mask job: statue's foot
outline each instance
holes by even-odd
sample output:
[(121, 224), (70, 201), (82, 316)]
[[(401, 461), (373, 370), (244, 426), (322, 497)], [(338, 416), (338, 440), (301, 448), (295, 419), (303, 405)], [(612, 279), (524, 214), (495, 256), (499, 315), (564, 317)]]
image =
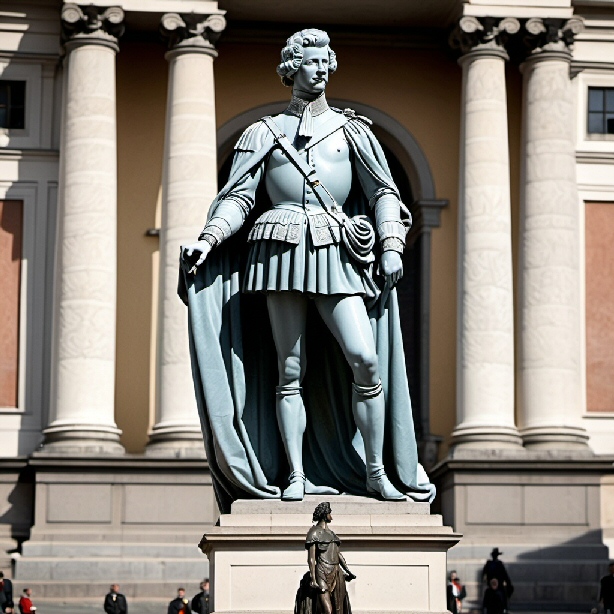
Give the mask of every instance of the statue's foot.
[(320, 486), (314, 485), (308, 478), (305, 482), (305, 494), (320, 495), (336, 495), (340, 494), (338, 490), (328, 486)]
[(403, 501), (407, 500), (407, 497), (393, 486), (389, 480), (383, 468), (377, 470), (367, 477), (367, 483), (366, 485), (368, 494), (377, 496), (385, 500), (392, 501)]
[(284, 501), (302, 501), (305, 494), (305, 482), (306, 478), (304, 473), (300, 471), (293, 471), (289, 477), (289, 486), (282, 492), (281, 499)]
[(432, 503), (435, 497), (436, 491), (435, 486), (432, 484), (432, 488), (427, 490), (412, 490), (407, 492), (408, 498), (416, 502), (425, 502)]

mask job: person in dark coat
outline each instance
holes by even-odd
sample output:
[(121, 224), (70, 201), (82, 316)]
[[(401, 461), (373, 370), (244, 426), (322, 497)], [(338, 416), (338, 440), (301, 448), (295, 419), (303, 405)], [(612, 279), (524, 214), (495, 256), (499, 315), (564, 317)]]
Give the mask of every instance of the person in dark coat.
[(453, 592), (453, 588), (450, 582), (447, 585), (446, 592), (447, 610), (452, 614), (458, 614), (457, 602)]
[(104, 602), (104, 611), (108, 614), (127, 614), (128, 610), (127, 601), (124, 595), (119, 592), (120, 587), (117, 583), (110, 586), (110, 591), (106, 596)]
[(499, 560), (499, 556), (503, 554), (496, 546), (491, 552), (491, 560), (488, 560), (484, 566), (482, 573), (483, 581), (489, 586), (492, 579), (498, 580), (498, 587), (504, 598), (504, 609), (507, 610), (507, 603), (513, 592), (514, 588), (503, 562)]
[(14, 607), (13, 596), (13, 588), (12, 583), (10, 579), (4, 578), (4, 575), (2, 571), (0, 571), (0, 613), (4, 614), (7, 610), (11, 612)]
[(190, 606), (189, 601), (185, 596), (185, 588), (179, 587), (177, 593), (177, 597), (169, 603), (167, 614), (191, 614), (191, 610)]
[(614, 614), (614, 560), (609, 565), (609, 574), (603, 577), (600, 582), (600, 591), (599, 600), (603, 607), (606, 614)]
[(209, 579), (206, 577), (200, 585), (201, 592), (194, 596), (191, 603), (191, 608), (193, 613), (200, 614), (209, 614), (210, 609), (209, 608)]
[(485, 590), (483, 601), (483, 614), (504, 614), (506, 611), (506, 601), (505, 596), (499, 585), (497, 578), (492, 578), (489, 583), (489, 587)]
[(462, 610), (462, 601), (466, 596), (466, 589), (461, 583), (456, 571), (454, 570), (450, 572), (448, 585), (447, 586), (447, 609), (453, 614), (460, 614)]

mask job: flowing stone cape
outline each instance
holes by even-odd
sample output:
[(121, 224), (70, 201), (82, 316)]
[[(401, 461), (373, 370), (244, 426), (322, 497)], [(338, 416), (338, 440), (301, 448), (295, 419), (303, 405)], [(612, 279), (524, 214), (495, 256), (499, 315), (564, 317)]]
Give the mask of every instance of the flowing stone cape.
[[(279, 498), (289, 473), (286, 457), (277, 426), (275, 405), (277, 377), (277, 362), (264, 295), (241, 293), (247, 250), (247, 233), (260, 213), (270, 206), (266, 193), (259, 188), (254, 207), (241, 230), (213, 250), (195, 275), (190, 275), (185, 264), (180, 265), (179, 295), (189, 308), (189, 337), (194, 385), (207, 456), (217, 500), (222, 513), (229, 512), (231, 503), (238, 498)], [(307, 428), (304, 441), (304, 467), (308, 480), (318, 485), (327, 485), (349, 494), (366, 495), (366, 470), (364, 460), (364, 444), (352, 418), (351, 401), (352, 373), (338, 345), (315, 310), (310, 309), (307, 328), (307, 370), (302, 386), (307, 415)], [(385, 287), (382, 278), (375, 278), (382, 290), (375, 303), (367, 306), (376, 344), (381, 378), (386, 400), (386, 435), (384, 447), (384, 461), (387, 474), (397, 488), (418, 500), (432, 500), (435, 491), (418, 460), (402, 339), (396, 290)], [(217, 206), (247, 172), (255, 172), (267, 159), (254, 153), (275, 146), (271, 134), (261, 121), (248, 128), (238, 142), (229, 181), (212, 204), (209, 217), (213, 215)], [(352, 151), (354, 164), (362, 163), (398, 194), (382, 150), (364, 119), (351, 116), (342, 128)], [(358, 184), (354, 188), (343, 208), (348, 215), (365, 214), (375, 218)]]

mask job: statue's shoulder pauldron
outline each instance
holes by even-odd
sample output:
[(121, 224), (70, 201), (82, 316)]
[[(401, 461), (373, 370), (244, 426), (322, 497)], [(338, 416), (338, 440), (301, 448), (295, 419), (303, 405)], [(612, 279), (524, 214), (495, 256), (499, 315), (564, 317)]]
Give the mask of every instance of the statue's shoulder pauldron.
[(252, 152), (259, 151), (264, 145), (269, 133), (268, 129), (262, 120), (259, 120), (246, 128), (234, 147), (235, 151)]
[(307, 547), (311, 544), (318, 542), (322, 532), (321, 528), (317, 526), (312, 526), (309, 530), (307, 534), (305, 542)]
[(337, 109), (334, 110), (342, 113), (346, 117), (351, 121), (356, 121), (366, 125), (367, 126), (371, 126), (373, 122), (368, 117), (361, 115), (357, 114), (356, 111), (350, 108), (347, 108), (342, 111)]
[(328, 544), (332, 542), (340, 543), (339, 538), (330, 530), (325, 529), (316, 525), (309, 530), (306, 537), (305, 544), (307, 549), (313, 544), (317, 544), (321, 543)]

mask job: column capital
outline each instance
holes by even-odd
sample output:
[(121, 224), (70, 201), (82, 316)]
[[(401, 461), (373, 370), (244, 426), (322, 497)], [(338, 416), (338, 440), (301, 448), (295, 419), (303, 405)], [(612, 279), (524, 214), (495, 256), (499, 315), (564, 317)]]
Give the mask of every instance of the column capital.
[(160, 27), (163, 36), (168, 39), (169, 49), (167, 59), (181, 53), (204, 53), (217, 57), (215, 45), (226, 25), (226, 19), (222, 13), (216, 13), (207, 15), (201, 14), (187, 14), (167, 13), (162, 16)]
[(520, 29), (520, 23), (518, 19), (511, 17), (500, 18), (464, 16), (459, 21), (449, 38), (449, 43), (452, 48), (460, 50), (464, 54), (472, 54), (477, 53), (485, 55), (494, 55), (507, 59), (507, 54), (505, 50), (505, 45), (510, 35), (517, 33)]
[(74, 3), (65, 3), (61, 12), (61, 19), (62, 39), (67, 49), (86, 44), (96, 44), (108, 46), (118, 52), (117, 41), (124, 31), (124, 12), (119, 6), (101, 7), (91, 4), (86, 6), (80, 6)]
[(567, 20), (563, 19), (533, 18), (527, 20), (524, 24), (525, 35), (523, 41), (527, 60), (534, 59), (550, 59), (554, 58), (570, 60), (575, 36), (584, 30), (584, 20), (579, 17), (573, 17)]

